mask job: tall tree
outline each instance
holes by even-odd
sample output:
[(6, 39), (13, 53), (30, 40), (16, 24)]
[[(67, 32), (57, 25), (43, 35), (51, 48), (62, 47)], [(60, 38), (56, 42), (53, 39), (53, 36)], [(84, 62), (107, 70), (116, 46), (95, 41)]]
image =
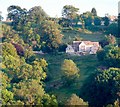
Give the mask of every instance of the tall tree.
[(36, 7), (32, 7), (29, 11), (28, 14), (29, 12), (29, 19), (30, 21), (34, 21), (36, 23), (41, 23), (41, 21), (42, 21), (48, 17), (47, 13), (43, 10), (41, 6), (34, 6)]
[(77, 8), (71, 5), (65, 5), (63, 8), (62, 12), (62, 16), (67, 19), (70, 20), (72, 26), (72, 24), (74, 19), (77, 19), (78, 15), (79, 8)]
[(71, 5), (65, 5), (63, 8), (62, 15), (63, 17), (69, 19), (74, 19), (77, 15), (78, 10), (79, 12), (79, 8), (77, 8)]
[[(27, 10), (25, 8), (23, 9), (19, 6), (12, 5), (10, 6), (9, 6), (7, 10), (8, 12), (8, 17), (6, 18), (8, 18), (13, 21), (14, 22), (12, 22), (14, 26), (18, 24), (20, 21), (24, 19), (27, 14)], [(24, 24), (24, 23), (23, 22), (23, 24)]]
[(97, 16), (97, 12), (95, 8), (92, 8), (91, 13), (94, 15), (92, 16)]

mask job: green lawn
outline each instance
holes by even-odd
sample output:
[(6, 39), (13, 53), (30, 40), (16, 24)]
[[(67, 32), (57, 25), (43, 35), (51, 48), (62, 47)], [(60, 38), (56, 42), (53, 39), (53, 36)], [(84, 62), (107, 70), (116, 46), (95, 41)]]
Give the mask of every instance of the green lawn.
[(98, 61), (97, 60), (96, 55), (92, 55), (80, 56), (72, 56), (62, 53), (64, 54), (60, 54), (52, 55), (53, 54), (38, 55), (39, 58), (45, 58), (47, 60), (48, 64), (48, 71), (51, 78), (50, 81), (46, 82), (46, 86), (49, 87), (52, 83), (56, 81), (61, 80), (61, 74), (62, 76), (61, 69), (60, 69), (62, 62), (63, 64), (64, 59), (72, 59), (77, 65), (80, 70), (80, 77), (78, 82), (72, 85), (74, 86), (71, 87), (62, 87), (58, 89), (57, 89), (53, 87), (49, 92), (47, 89), (48, 92), (53, 94), (57, 96), (58, 102), (59, 100), (61, 104), (62, 103), (67, 100), (68, 96), (69, 98), (72, 93), (78, 93), (80, 88), (87, 77), (94, 72), (95, 72), (96, 68), (100, 65)]
[(96, 33), (91, 34), (79, 33), (81, 32), (70, 30), (72, 31), (68, 30), (70, 31), (62, 32), (64, 36), (63, 39), (64, 44), (65, 43), (72, 42), (74, 40), (75, 36), (78, 37), (82, 38), (84, 40), (97, 41), (99, 42), (100, 41), (104, 39), (105, 39), (105, 35), (101, 33), (96, 32)]

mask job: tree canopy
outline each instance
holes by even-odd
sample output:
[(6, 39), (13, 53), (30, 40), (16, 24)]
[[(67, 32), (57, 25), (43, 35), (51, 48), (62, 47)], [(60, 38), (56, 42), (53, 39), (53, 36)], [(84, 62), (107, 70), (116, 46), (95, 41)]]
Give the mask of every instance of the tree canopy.
[(92, 16), (97, 16), (97, 12), (95, 8), (92, 8), (91, 13), (94, 15)]
[(77, 11), (78, 13), (79, 9), (71, 5), (65, 5), (63, 8), (62, 15), (63, 17), (69, 19), (74, 19), (77, 15)]
[(88, 106), (88, 103), (83, 101), (83, 99), (79, 98), (76, 94), (72, 94), (71, 96), (67, 101), (66, 105), (71, 106)]
[(75, 63), (71, 60), (65, 59), (61, 67), (61, 68), (63, 75), (63, 80), (65, 81), (65, 85), (72, 85), (70, 84), (74, 83), (74, 81), (76, 81), (80, 75), (79, 72), (79, 70)]
[(62, 43), (62, 39), (63, 35), (62, 36), (60, 29), (59, 31), (60, 26), (57, 24), (56, 23), (56, 22), (49, 20), (51, 21), (45, 21), (43, 22), (40, 30), (41, 30), (41, 35), (42, 49), (44, 52), (53, 52), (58, 49), (60, 44)]
[(119, 96), (118, 94), (120, 90), (120, 69), (118, 68), (109, 68), (109, 69), (102, 71), (101, 70), (99, 71), (88, 79), (81, 90), (82, 92), (82, 97), (89, 102), (90, 106), (94, 106), (98, 107), (101, 106), (105, 106), (109, 104), (114, 104), (114, 103), (118, 98), (119, 100)]
[[(120, 48), (119, 47), (111, 46), (113, 45), (109, 45), (103, 48), (105, 49), (101, 51), (103, 52), (100, 52), (100, 55), (98, 51), (98, 59), (103, 61), (106, 66), (111, 67), (120, 67), (120, 63), (119, 65), (120, 59)], [(101, 55), (102, 55), (102, 56), (101, 57)]]

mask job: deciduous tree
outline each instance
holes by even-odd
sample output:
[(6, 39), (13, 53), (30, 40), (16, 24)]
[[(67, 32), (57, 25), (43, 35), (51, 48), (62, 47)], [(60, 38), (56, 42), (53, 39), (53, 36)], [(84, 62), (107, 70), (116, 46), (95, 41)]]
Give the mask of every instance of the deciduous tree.
[(120, 48), (119, 47), (111, 46), (113, 45), (109, 45), (103, 48), (105, 49), (101, 51), (101, 53), (99, 53), (99, 57), (100, 55), (101, 54), (102, 55), (101, 58), (106, 66), (111, 67), (120, 67), (120, 63), (119, 65), (120, 59)]
[(78, 14), (79, 8), (77, 8), (71, 5), (65, 5), (63, 8), (62, 12), (62, 16), (68, 20), (70, 20), (70, 21), (69, 25), (72, 26), (72, 23), (75, 21), (79, 22), (78, 21)]
[(65, 105), (71, 106), (75, 107), (73, 106), (86, 106), (87, 107), (88, 105), (88, 103), (83, 101), (83, 99), (79, 98), (76, 94), (72, 94), (70, 98), (68, 99), (66, 104)]
[(42, 24), (40, 31), (41, 29), (41, 35), (42, 49), (44, 52), (49, 52), (47, 53), (52, 52), (53, 52), (57, 50), (58, 50), (59, 46), (62, 42), (62, 40), (63, 34), (62, 36), (60, 29), (59, 31), (60, 26), (57, 24), (55, 23), (57, 22), (51, 21), (44, 21)]
[(101, 18), (99, 17), (95, 17), (94, 20), (94, 25), (99, 26), (97, 25), (101, 25)]
[(102, 71), (102, 70), (97, 71), (97, 73), (96, 73), (86, 80), (86, 82), (83, 86), (83, 88), (81, 88), (82, 94), (81, 93), (82, 98), (83, 98), (89, 102), (90, 106), (100, 107), (105, 106), (109, 104), (114, 104), (114, 103), (118, 98), (119, 100), (119, 96), (118, 94), (120, 90), (120, 69), (118, 68), (111, 68), (107, 69)]
[(75, 63), (71, 60), (65, 59), (63, 63), (61, 68), (65, 81), (67, 82), (66, 85), (69, 85), (73, 83), (79, 76), (79, 70)]

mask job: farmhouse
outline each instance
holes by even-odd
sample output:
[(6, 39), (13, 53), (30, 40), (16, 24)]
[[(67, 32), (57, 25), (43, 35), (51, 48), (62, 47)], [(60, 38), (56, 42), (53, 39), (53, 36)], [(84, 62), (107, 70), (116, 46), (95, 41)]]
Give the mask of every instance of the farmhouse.
[(99, 42), (85, 41), (73, 41), (73, 43), (72, 44), (67, 46), (66, 51), (66, 53), (73, 54), (96, 54), (96, 53), (100, 47)]

